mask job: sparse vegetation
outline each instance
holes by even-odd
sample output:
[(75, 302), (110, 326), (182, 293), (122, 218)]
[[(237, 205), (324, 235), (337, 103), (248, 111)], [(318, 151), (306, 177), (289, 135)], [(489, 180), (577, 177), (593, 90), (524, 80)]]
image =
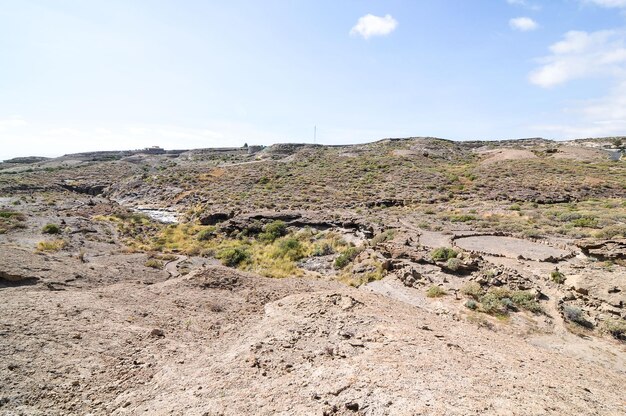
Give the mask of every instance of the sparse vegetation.
[(612, 319), (605, 322), (603, 327), (604, 331), (608, 332), (612, 336), (617, 339), (621, 340), (626, 341), (626, 321), (622, 319), (618, 320), (619, 319)]
[(563, 315), (566, 320), (577, 324), (584, 327), (588, 327), (591, 325), (584, 317), (583, 312), (580, 308), (568, 305), (564, 305), (562, 309)]
[(163, 263), (161, 260), (154, 258), (149, 258), (144, 264), (144, 266), (151, 268), (158, 269), (163, 269), (164, 264)]
[(444, 288), (434, 285), (430, 287), (429, 287), (426, 293), (427, 297), (432, 298), (436, 298), (441, 297), (447, 294), (447, 293)]
[(53, 240), (41, 241), (37, 244), (37, 250), (43, 252), (56, 252), (62, 250), (66, 246), (66, 242), (62, 239)]
[(557, 270), (555, 270), (551, 272), (550, 276), (552, 281), (558, 284), (562, 284), (565, 283), (566, 279), (565, 275), (561, 272)]
[(520, 309), (529, 311), (536, 314), (544, 313), (544, 309), (537, 300), (534, 294), (528, 291), (512, 291), (505, 287), (494, 287), (486, 292), (476, 282), (471, 282), (461, 287), (461, 293), (470, 297), (472, 308), (487, 314), (498, 316), (506, 316), (512, 311), (516, 311)]
[(50, 224), (46, 224), (42, 229), (42, 233), (49, 234), (59, 234), (61, 231), (60, 227), (56, 224), (48, 223)]
[(270, 243), (281, 237), (285, 236), (287, 234), (287, 230), (286, 225), (283, 221), (278, 220), (263, 226), (263, 232), (259, 234), (259, 240)]
[(470, 297), (474, 300), (478, 300), (482, 296), (484, 292), (481, 286), (476, 282), (470, 282), (463, 285), (460, 290), (462, 294), (463, 294)]
[(458, 254), (458, 252), (451, 248), (443, 247), (441, 247), (434, 250), (430, 253), (431, 257), (434, 261), (446, 261), (450, 259), (455, 258)]
[(226, 266), (233, 267), (237, 267), (251, 259), (251, 255), (249, 251), (246, 247), (242, 246), (235, 247), (225, 248), (220, 251), (217, 256), (222, 262)]
[(358, 247), (349, 247), (335, 259), (334, 266), (337, 269), (342, 269), (348, 265), (351, 262), (361, 253), (363, 249)]
[(478, 304), (475, 300), (471, 299), (466, 301), (465, 306), (466, 307), (469, 309), (474, 310), (478, 309)]

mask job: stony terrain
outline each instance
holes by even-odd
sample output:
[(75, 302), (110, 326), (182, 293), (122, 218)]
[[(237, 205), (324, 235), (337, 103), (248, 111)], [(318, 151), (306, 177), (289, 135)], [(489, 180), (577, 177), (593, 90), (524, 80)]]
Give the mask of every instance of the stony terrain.
[(386, 415), (551, 414), (622, 415), (626, 410), (626, 177), (623, 138), (555, 142), (539, 139), (493, 142), (454, 142), (431, 138), (411, 138), (348, 146), (279, 145), (231, 149), (163, 150), (87, 153), (52, 159), (28, 157), (0, 163), (0, 415), (127, 415), (142, 414), (225, 415), (255, 414)]

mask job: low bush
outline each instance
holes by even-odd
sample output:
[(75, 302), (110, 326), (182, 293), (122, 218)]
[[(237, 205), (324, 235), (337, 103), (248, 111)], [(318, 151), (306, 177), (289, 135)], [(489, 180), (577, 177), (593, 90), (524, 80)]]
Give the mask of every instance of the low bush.
[(446, 264), (446, 268), (451, 271), (454, 272), (458, 271), (461, 267), (462, 266), (462, 262), (460, 259), (456, 258), (451, 258), (447, 260)]
[(348, 265), (351, 262), (362, 252), (361, 248), (354, 247), (350, 247), (342, 253), (335, 259), (334, 266), (337, 269), (342, 269)]
[(599, 223), (597, 219), (592, 217), (582, 217), (571, 221), (571, 222), (573, 226), (583, 228), (598, 228)]
[(197, 233), (196, 238), (199, 241), (207, 241), (215, 237), (215, 234), (213, 229), (203, 229)]
[(273, 253), (273, 257), (277, 258), (280, 257), (293, 261), (297, 261), (305, 257), (304, 248), (298, 239), (291, 237), (286, 237), (278, 242), (278, 246)]
[(49, 223), (50, 224), (46, 224), (42, 229), (42, 233), (49, 234), (58, 234), (62, 231), (61, 230), (59, 226), (55, 224)]
[(394, 230), (387, 230), (377, 235), (370, 241), (370, 245), (373, 247), (377, 245), (378, 244), (391, 240), (395, 235), (396, 231)]
[(535, 295), (533, 293), (526, 291), (514, 291), (510, 297), (511, 301), (518, 307), (529, 311), (533, 313), (542, 313), (544, 312), (543, 308), (536, 299)]
[(313, 247), (312, 256), (316, 256), (316, 257), (329, 255), (334, 254), (335, 250), (333, 249), (332, 245), (327, 242), (322, 242), (324, 243), (318, 244)]
[(37, 250), (43, 252), (55, 252), (60, 250), (65, 247), (66, 243), (64, 240), (59, 239), (57, 240), (42, 241), (37, 244)]
[(458, 254), (458, 252), (451, 248), (443, 247), (441, 247), (434, 250), (430, 253), (431, 257), (434, 261), (446, 261), (450, 259), (455, 258)]
[(428, 298), (433, 298), (441, 297), (447, 294), (447, 292), (442, 287), (438, 286), (432, 286), (427, 290), (426, 294)]
[(287, 234), (287, 230), (286, 225), (283, 221), (278, 220), (263, 226), (263, 232), (259, 234), (258, 238), (262, 241), (270, 243), (281, 237), (285, 236)]
[(469, 308), (467, 309), (475, 310), (478, 308), (478, 304), (475, 300), (471, 299), (465, 303), (465, 307)]
[(244, 247), (232, 247), (226, 248), (218, 252), (217, 258), (221, 260), (222, 264), (229, 267), (237, 267), (242, 264), (249, 261), (251, 259), (251, 255), (249, 251)]
[(555, 271), (552, 271), (550, 276), (552, 281), (558, 284), (563, 284), (566, 280), (565, 275), (561, 272), (557, 270), (553, 270)]
[(157, 259), (151, 258), (152, 259), (148, 259), (144, 264), (144, 266), (156, 269), (162, 269), (164, 264), (163, 263), (162, 261)]
[(488, 292), (480, 298), (481, 310), (486, 313), (492, 315), (508, 315), (508, 308), (501, 302), (501, 298), (497, 295), (492, 292)]
[(13, 218), (21, 221), (25, 218), (24, 214), (18, 212), (10, 211), (0, 211), (0, 218), (4, 218), (6, 219)]
[(621, 340), (626, 340), (626, 321), (622, 320), (611, 320), (604, 323), (604, 329), (615, 338)]
[(566, 305), (561, 309), (566, 320), (573, 322), (577, 324), (585, 327), (589, 327), (590, 323), (584, 318), (583, 312), (580, 308), (572, 306)]
[(484, 293), (484, 292), (480, 284), (476, 282), (469, 282), (461, 287), (460, 292), (461, 290), (461, 293), (474, 299), (474, 300), (478, 300)]
[(513, 291), (504, 287), (493, 288), (480, 298), (481, 308), (483, 312), (494, 315), (507, 315), (509, 311), (515, 311), (519, 309), (523, 309), (535, 313), (543, 313), (544, 311), (542, 307), (536, 299), (534, 294), (528, 291)]

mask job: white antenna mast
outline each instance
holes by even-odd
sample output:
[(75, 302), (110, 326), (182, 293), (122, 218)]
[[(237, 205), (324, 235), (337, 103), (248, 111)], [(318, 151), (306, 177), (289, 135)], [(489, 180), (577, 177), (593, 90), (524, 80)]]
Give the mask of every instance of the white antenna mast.
[(314, 133), (313, 144), (316, 144), (316, 124), (314, 127)]

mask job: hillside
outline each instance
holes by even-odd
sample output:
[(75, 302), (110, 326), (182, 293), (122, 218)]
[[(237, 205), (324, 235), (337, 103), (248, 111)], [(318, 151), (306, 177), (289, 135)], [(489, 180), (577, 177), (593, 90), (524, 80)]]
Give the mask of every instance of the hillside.
[(45, 415), (154, 414), (216, 415), (263, 414), (464, 415), (623, 414), (626, 377), (626, 169), (623, 138), (609, 138), (558, 142), (541, 139), (458, 142), (434, 138), (405, 138), (348, 146), (293, 144), (216, 149), (92, 152), (53, 158), (16, 158), (0, 166), (0, 413)]

